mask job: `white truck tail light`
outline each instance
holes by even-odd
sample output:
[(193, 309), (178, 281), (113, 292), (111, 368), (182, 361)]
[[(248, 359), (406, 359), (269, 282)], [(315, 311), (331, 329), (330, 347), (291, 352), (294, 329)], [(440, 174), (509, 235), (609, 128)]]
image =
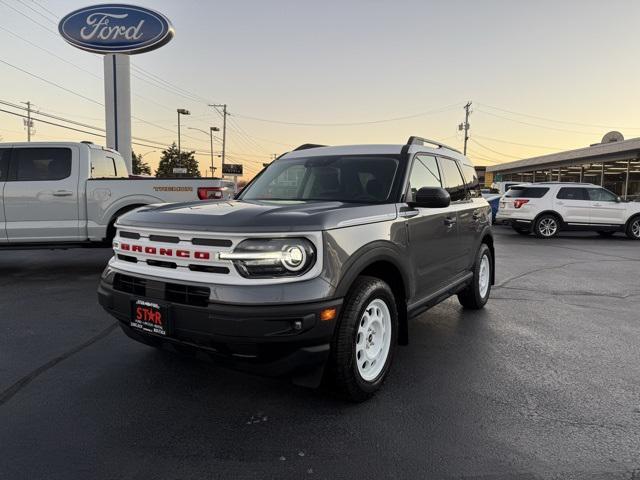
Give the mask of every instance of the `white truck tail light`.
[(524, 205), (529, 202), (529, 199), (515, 199), (514, 202), (514, 208), (518, 209), (522, 207)]
[(197, 191), (198, 197), (200, 200), (217, 199), (223, 199), (223, 192), (221, 187), (199, 187)]

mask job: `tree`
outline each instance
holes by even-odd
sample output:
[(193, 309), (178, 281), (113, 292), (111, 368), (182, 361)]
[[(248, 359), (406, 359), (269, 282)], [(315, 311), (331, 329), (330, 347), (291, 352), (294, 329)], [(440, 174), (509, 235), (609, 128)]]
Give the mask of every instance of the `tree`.
[(175, 142), (165, 150), (162, 151), (162, 155), (157, 169), (155, 173), (157, 177), (172, 177), (177, 175), (173, 173), (173, 168), (186, 168), (187, 172), (184, 176), (195, 177), (201, 177), (199, 169), (199, 165), (194, 155), (196, 151), (191, 151), (187, 152), (183, 151), (178, 154), (178, 150)]
[(132, 149), (132, 173), (135, 175), (143, 175), (141, 174), (151, 175), (151, 168), (147, 163), (143, 161), (143, 155), (136, 155)]

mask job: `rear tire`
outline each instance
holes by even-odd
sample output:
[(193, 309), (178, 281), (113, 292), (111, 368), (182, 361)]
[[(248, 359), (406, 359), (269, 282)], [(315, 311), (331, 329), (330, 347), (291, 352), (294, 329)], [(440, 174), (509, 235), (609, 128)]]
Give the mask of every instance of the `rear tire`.
[(395, 297), (389, 285), (378, 278), (363, 276), (356, 279), (347, 297), (331, 346), (331, 354), (328, 372), (329, 380), (340, 395), (354, 402), (361, 402), (371, 397), (382, 386), (390, 369), (397, 343), (398, 317)]
[(625, 232), (627, 236), (631, 239), (636, 240), (640, 240), (640, 216), (636, 216), (631, 219), (628, 224)]
[(534, 232), (537, 237), (547, 239), (555, 237), (559, 233), (560, 229), (560, 223), (559, 219), (556, 215), (550, 214), (542, 214), (536, 221), (534, 227)]
[(490, 295), (493, 263), (490, 248), (484, 243), (482, 243), (476, 255), (473, 271), (473, 279), (471, 284), (458, 294), (458, 299), (461, 305), (466, 309), (477, 310), (483, 308), (487, 302)]

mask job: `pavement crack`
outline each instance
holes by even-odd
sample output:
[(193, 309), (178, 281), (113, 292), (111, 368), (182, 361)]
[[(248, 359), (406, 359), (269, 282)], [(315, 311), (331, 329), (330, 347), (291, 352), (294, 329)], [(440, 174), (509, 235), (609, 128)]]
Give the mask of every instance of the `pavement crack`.
[(110, 334), (117, 326), (119, 322), (114, 322), (93, 337), (62, 354), (45, 363), (17, 381), (8, 388), (0, 393), (0, 406), (4, 405), (9, 400), (41, 374), (51, 369), (61, 362), (100, 340)]

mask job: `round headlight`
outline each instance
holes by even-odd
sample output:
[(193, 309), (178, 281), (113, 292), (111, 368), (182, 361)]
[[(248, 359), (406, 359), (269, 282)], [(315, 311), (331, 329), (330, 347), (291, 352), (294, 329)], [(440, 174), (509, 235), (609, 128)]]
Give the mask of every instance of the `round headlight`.
[(304, 267), (306, 256), (305, 251), (299, 246), (291, 246), (286, 249), (282, 261), (283, 265), (290, 271), (297, 271)]

